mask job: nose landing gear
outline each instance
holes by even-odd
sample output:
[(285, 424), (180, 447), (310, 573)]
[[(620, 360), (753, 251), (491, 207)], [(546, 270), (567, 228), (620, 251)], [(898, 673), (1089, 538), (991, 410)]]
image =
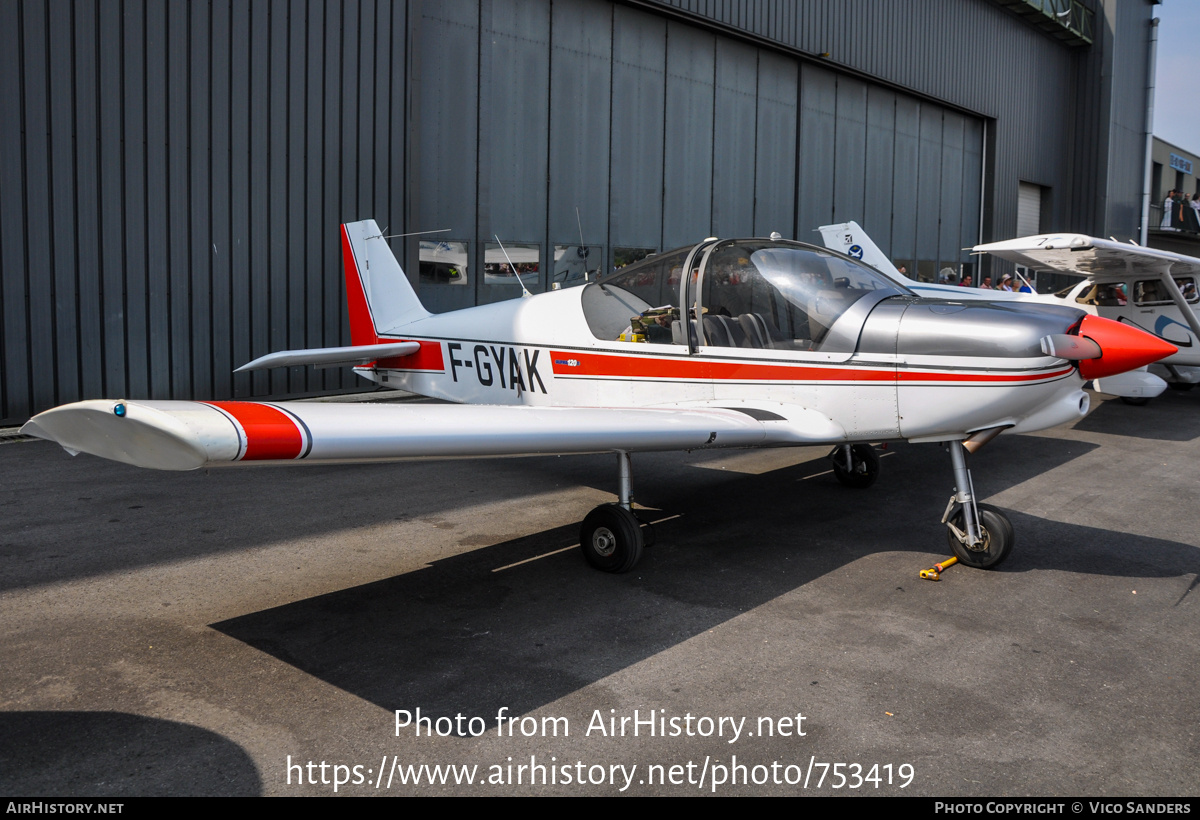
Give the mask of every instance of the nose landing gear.
[(992, 505), (976, 503), (970, 473), (965, 462), (970, 440), (966, 443), (948, 442), (955, 476), (955, 488), (941, 521), (946, 524), (949, 545), (962, 564), (981, 569), (993, 569), (1007, 558), (1015, 542), (1015, 536), (1011, 523), (1003, 512)]

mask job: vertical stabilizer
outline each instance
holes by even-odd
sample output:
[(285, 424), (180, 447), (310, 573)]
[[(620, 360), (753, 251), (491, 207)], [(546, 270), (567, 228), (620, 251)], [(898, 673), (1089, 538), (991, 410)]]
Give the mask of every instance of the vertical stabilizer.
[(423, 307), (376, 222), (372, 219), (342, 225), (343, 254), (352, 343), (356, 345), (376, 344), (382, 334), (394, 335), (401, 327), (431, 315)]
[(902, 282), (909, 278), (899, 272), (889, 259), (875, 244), (861, 227), (853, 221), (840, 224), (821, 226), (819, 230), (826, 248), (846, 254), (861, 261)]

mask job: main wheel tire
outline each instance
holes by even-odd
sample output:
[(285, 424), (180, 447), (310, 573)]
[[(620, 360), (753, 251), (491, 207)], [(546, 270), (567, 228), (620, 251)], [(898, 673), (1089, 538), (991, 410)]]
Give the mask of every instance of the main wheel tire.
[(1170, 389), (1182, 392), (1190, 391), (1197, 385), (1191, 382), (1169, 381), (1166, 386)]
[(838, 481), (845, 486), (858, 489), (864, 489), (873, 485), (879, 476), (880, 468), (880, 460), (873, 447), (868, 444), (856, 444), (851, 446), (852, 458), (852, 469), (848, 472), (842, 462), (845, 454), (840, 446), (831, 456), (834, 475)]
[(583, 521), (580, 534), (580, 544), (585, 558), (591, 566), (606, 572), (621, 573), (631, 570), (640, 559), (643, 551), (644, 541), (640, 523), (632, 512), (614, 504), (606, 504), (593, 509)]
[[(981, 535), (983, 539), (980, 549), (971, 549), (961, 543), (951, 530), (947, 528), (947, 536), (950, 547), (961, 563), (978, 569), (991, 569), (997, 567), (1007, 558), (1015, 543), (1015, 535), (1011, 523), (1001, 510), (991, 505), (977, 504), (980, 519)], [(960, 530), (965, 531), (965, 523), (962, 509), (950, 520)]]
[(1120, 400), (1124, 403), (1131, 406), (1144, 406), (1149, 403), (1150, 398), (1146, 397), (1120, 397)]

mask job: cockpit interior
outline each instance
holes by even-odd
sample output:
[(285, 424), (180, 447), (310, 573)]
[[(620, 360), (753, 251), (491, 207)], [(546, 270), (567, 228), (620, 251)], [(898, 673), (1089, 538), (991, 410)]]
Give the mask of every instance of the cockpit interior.
[(711, 241), (649, 257), (588, 285), (581, 298), (590, 331), (601, 340), (655, 344), (811, 351), (821, 349), (832, 327), (863, 297), (873, 295), (872, 304), (890, 295), (913, 295), (906, 289), (852, 258), (801, 243), (760, 239)]

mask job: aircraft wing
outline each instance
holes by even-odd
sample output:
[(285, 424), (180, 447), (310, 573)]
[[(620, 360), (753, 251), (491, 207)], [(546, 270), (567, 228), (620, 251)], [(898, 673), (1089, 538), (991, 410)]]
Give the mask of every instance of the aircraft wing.
[(725, 402), (726, 407), (706, 406), (640, 408), (603, 408), (379, 403), (130, 401), (90, 400), (45, 411), (26, 423), (21, 432), (60, 443), (70, 454), (84, 452), (137, 466), (176, 470), (254, 462), (376, 461), (439, 458), (654, 451), (709, 448), (834, 443), (845, 440), (845, 429), (817, 411), (792, 406)]
[(1049, 269), (1101, 279), (1107, 273), (1124, 279), (1128, 274), (1154, 276), (1169, 273), (1174, 276), (1189, 275), (1200, 275), (1200, 259), (1155, 249), (1077, 234), (1047, 234), (978, 245), (971, 249), (976, 253), (989, 253), (1024, 266), (1036, 269)]
[(1178, 308), (1194, 334), (1200, 339), (1200, 319), (1187, 300), (1195, 301), (1194, 285), (1189, 297), (1184, 296), (1175, 278), (1186, 276), (1200, 276), (1200, 259), (1151, 248), (1076, 234), (1046, 234), (974, 246), (973, 252), (986, 252), (1028, 267), (1055, 270), (1087, 276), (1099, 283), (1125, 281), (1134, 276), (1144, 276), (1160, 280), (1166, 293)]

